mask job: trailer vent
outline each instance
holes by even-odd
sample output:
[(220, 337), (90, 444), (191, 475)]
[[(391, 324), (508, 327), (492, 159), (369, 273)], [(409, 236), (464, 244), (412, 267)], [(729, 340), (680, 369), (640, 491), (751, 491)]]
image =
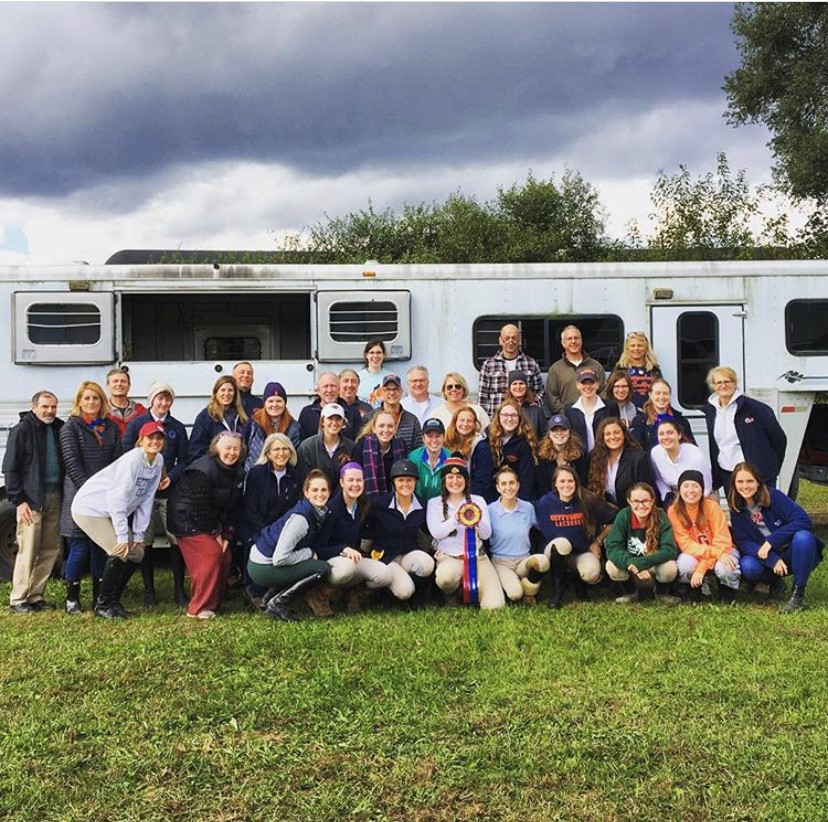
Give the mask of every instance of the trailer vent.
[(330, 309), (329, 326), (331, 339), (336, 342), (349, 342), (376, 339), (390, 341), (396, 338), (398, 331), (398, 315), (397, 306), (390, 302), (340, 302), (332, 305)]
[(324, 362), (353, 362), (362, 360), (364, 345), (371, 340), (381, 340), (386, 344), (387, 360), (409, 359), (411, 355), (411, 292), (386, 290), (368, 291), (329, 291), (319, 290), (317, 295), (318, 341), (318, 359)]

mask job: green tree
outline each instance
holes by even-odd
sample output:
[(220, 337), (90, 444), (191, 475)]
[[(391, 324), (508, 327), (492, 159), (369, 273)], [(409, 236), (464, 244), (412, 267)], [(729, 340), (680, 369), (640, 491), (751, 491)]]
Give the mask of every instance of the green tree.
[[(725, 153), (717, 156), (716, 173), (710, 172), (694, 180), (686, 166), (680, 164), (678, 173), (670, 175), (659, 169), (651, 197), (654, 210), (649, 216), (654, 223), (653, 232), (644, 239), (637, 224), (631, 225), (628, 246), (632, 250), (646, 245), (646, 254), (638, 252), (636, 256), (654, 260), (704, 260), (768, 258), (790, 256), (794, 251), (787, 229), (787, 216), (766, 217), (763, 213), (766, 190), (752, 188), (743, 169), (732, 175)], [(754, 225), (760, 229), (757, 235)]]
[(500, 188), (493, 207), (504, 227), (506, 233), (505, 262), (548, 262), (574, 260), (583, 261), (602, 258), (608, 243), (605, 233), (606, 217), (596, 189), (584, 180), (580, 174), (566, 169), (558, 186), (552, 177), (548, 180), (536, 180), (530, 172), (525, 183), (505, 189)]
[(385, 263), (471, 263), (478, 262), (505, 263), (600, 259), (608, 244), (605, 235), (605, 216), (596, 190), (579, 175), (567, 169), (558, 185), (554, 179), (538, 180), (530, 173), (524, 183), (498, 189), (498, 195), (493, 201), (484, 203), (458, 192), (451, 195), (442, 203), (404, 205), (399, 215), (389, 209), (378, 214), (370, 202), (366, 209), (336, 218), (328, 218), (311, 228), (306, 246), (308, 262), (359, 262), (372, 258)]
[(731, 26), (738, 39), (738, 46), (741, 53), (741, 66), (726, 78), (724, 86), (729, 102), (727, 116), (731, 124), (764, 123), (772, 134), (770, 145), (777, 161), (775, 169), (777, 181), (794, 199), (828, 199), (828, 5), (821, 3), (750, 3), (737, 4)]

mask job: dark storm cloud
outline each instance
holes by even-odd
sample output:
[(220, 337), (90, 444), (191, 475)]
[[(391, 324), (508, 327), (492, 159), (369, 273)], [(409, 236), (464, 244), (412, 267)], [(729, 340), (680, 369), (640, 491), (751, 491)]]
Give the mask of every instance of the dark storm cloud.
[(556, 155), (606, 127), (608, 152), (612, 151), (611, 115), (631, 117), (657, 106), (718, 100), (724, 75), (734, 67), (737, 57), (728, 26), (732, 8), (724, 4), (256, 4), (202, 5), (4, 4), (0, 9), (0, 134), (0, 194), (58, 196), (120, 180), (136, 181), (188, 164), (212, 160), (276, 161), (304, 173), (337, 174), (368, 166), (403, 168), (426, 162), (491, 162), (542, 150)]

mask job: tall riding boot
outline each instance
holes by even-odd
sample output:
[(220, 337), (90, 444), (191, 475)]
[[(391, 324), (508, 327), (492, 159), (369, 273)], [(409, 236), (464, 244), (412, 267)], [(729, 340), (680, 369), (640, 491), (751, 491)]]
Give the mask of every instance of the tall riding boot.
[(565, 588), (566, 566), (568, 560), (566, 556), (560, 556), (554, 549), (550, 556), (551, 564), (550, 572), (552, 579), (552, 594), (547, 605), (550, 609), (557, 610), (561, 609)]
[(111, 619), (123, 618), (122, 614), (114, 607), (116, 600), (116, 591), (125, 571), (124, 561), (114, 556), (110, 556), (105, 565), (94, 612), (96, 616)]
[(184, 585), (185, 571), (185, 567), (182, 555), (178, 546), (170, 544), (170, 563), (172, 572), (174, 588), (174, 600), (176, 604), (186, 607), (189, 603), (189, 598), (186, 593)]
[(83, 609), (80, 602), (80, 581), (66, 581), (66, 597), (65, 610), (68, 615), (75, 615), (83, 613)]
[(132, 576), (138, 567), (138, 564), (131, 561), (124, 561), (121, 575), (116, 584), (114, 594), (114, 600), (112, 606), (119, 613), (121, 617), (126, 618), (135, 615), (131, 612), (126, 610), (121, 603), (121, 599)]
[(151, 608), (156, 607), (157, 600), (154, 582), (154, 564), (152, 552), (152, 545), (145, 548), (144, 555), (140, 563), (140, 566), (144, 588), (143, 601), (144, 605)]
[(805, 586), (794, 585), (790, 599), (780, 609), (781, 613), (791, 613), (802, 610), (804, 607)]
[(292, 613), (289, 606), (295, 599), (320, 582), (327, 574), (315, 573), (296, 582), (273, 597), (268, 602), (264, 612), (268, 618), (290, 622), (297, 622), (301, 619)]
[(101, 578), (97, 577), (93, 574), (91, 578), (92, 588), (92, 606), (93, 610), (97, 608), (98, 599), (100, 590)]

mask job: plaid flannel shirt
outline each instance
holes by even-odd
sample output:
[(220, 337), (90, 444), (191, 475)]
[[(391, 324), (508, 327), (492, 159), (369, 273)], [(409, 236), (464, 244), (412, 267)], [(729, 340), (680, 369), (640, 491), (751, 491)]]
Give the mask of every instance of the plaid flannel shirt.
[[(499, 406), (507, 392), (509, 367), (504, 359), (502, 352), (498, 352), (484, 362), (480, 372), (479, 385), (479, 402), (492, 420)], [(543, 401), (544, 388), (541, 373), (537, 362), (531, 357), (520, 351), (513, 369), (523, 372), (527, 377), (526, 382), (539, 404)]]

